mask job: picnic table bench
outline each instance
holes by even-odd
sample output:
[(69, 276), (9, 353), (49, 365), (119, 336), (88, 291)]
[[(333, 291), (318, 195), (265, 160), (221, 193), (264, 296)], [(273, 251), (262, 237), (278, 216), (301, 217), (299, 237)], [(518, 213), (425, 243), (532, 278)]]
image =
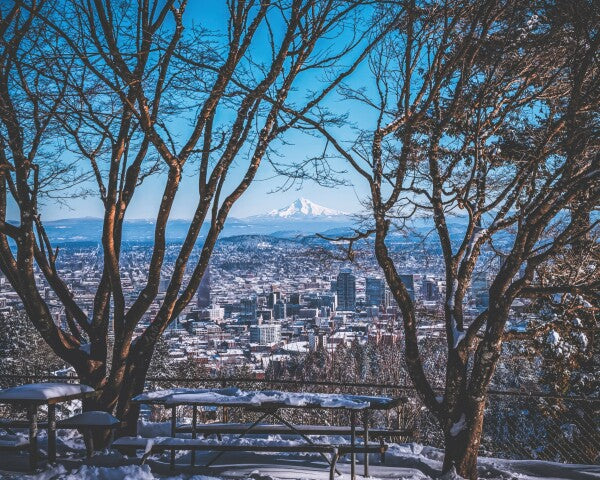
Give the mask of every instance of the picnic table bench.
[[(251, 423), (223, 423), (218, 422), (214, 423), (198, 424), (194, 427), (191, 423), (177, 424), (176, 433), (193, 433), (194, 429), (197, 434), (209, 435), (222, 434), (237, 434), (242, 433), (250, 427)], [(347, 436), (351, 434), (351, 427), (347, 426), (315, 425), (295, 425), (297, 430), (307, 435), (332, 435)], [(401, 436), (409, 436), (413, 434), (412, 430), (408, 429), (393, 429), (369, 428), (369, 436), (373, 438), (385, 438)], [(289, 428), (284, 425), (278, 424), (258, 424), (251, 430), (255, 434), (290, 434)], [(363, 436), (365, 429), (359, 425), (356, 429), (356, 435)]]
[[(355, 479), (355, 465), (356, 453), (364, 453), (364, 473), (368, 476), (369, 465), (368, 453), (379, 453), (383, 456), (386, 449), (385, 438), (410, 434), (409, 430), (369, 429), (369, 415), (372, 411), (390, 409), (405, 402), (404, 398), (338, 394), (300, 393), (273, 391), (242, 391), (236, 388), (219, 389), (177, 389), (155, 392), (147, 392), (134, 398), (136, 403), (161, 405), (171, 409), (171, 437), (174, 441), (165, 439), (151, 445), (147, 455), (160, 451), (171, 450), (171, 466), (174, 467), (175, 450), (190, 450), (192, 454), (192, 466), (195, 461), (195, 452), (199, 450), (212, 450), (219, 453), (205, 466), (211, 466), (224, 452), (241, 450), (252, 451), (286, 451), (305, 452), (307, 448), (324, 456), (331, 466), (342, 455), (351, 454), (351, 477)], [(279, 414), (279, 410), (288, 408), (313, 409), (336, 409), (348, 411), (350, 416), (350, 426), (296, 425), (287, 421)], [(300, 436), (307, 443), (300, 445), (234, 445), (196, 440), (199, 436), (234, 434), (240, 439), (250, 434), (287, 434)], [(198, 407), (238, 407), (259, 414), (259, 419), (253, 423), (240, 423), (198, 424)], [(350, 436), (350, 444), (333, 445), (316, 444), (309, 438), (314, 435), (339, 435)], [(177, 424), (177, 406), (192, 406), (192, 424)], [(144, 442), (130, 436), (128, 440), (118, 440), (113, 444), (125, 449), (127, 444)], [(357, 427), (356, 415), (359, 411), (363, 413), (363, 428)], [(178, 433), (191, 433), (192, 439), (177, 438)], [(263, 422), (269, 416), (279, 423), (273, 424)], [(363, 444), (356, 444), (357, 433), (363, 437)], [(379, 438), (379, 444), (370, 442), (370, 438)], [(326, 457), (327, 453), (331, 454), (331, 460)], [(335, 472), (334, 464), (331, 471)]]
[[(217, 422), (213, 423), (199, 424), (195, 426), (191, 423), (177, 424), (176, 433), (191, 434), (196, 434), (205, 436), (218, 435), (242, 434), (250, 428), (251, 423), (226, 423)], [(395, 437), (412, 437), (415, 432), (411, 429), (366, 428), (362, 426), (357, 426), (354, 433), (364, 439), (366, 434), (368, 438), (379, 441), (379, 451), (370, 453), (379, 453), (383, 464), (385, 460), (385, 441)], [(310, 436), (317, 435), (352, 436), (352, 426), (341, 426), (306, 424), (294, 424), (295, 430), (300, 434)], [(276, 424), (261, 424), (252, 427), (251, 432), (258, 435), (280, 435), (293, 434), (286, 425)]]
[[(31, 470), (36, 470), (38, 461), (38, 428), (45, 428), (48, 432), (48, 461), (54, 462), (56, 458), (56, 429), (82, 429), (86, 438), (87, 455), (91, 455), (93, 449), (92, 438), (90, 431), (94, 429), (116, 429), (120, 424), (119, 420), (105, 412), (98, 412), (88, 411), (63, 420), (56, 421), (56, 405), (73, 400), (87, 398), (96, 394), (93, 388), (86, 385), (63, 383), (34, 383), (8, 388), (0, 391), (0, 403), (9, 404), (25, 408), (27, 412), (27, 420), (7, 418), (0, 419), (0, 428), (6, 430), (9, 434), (0, 437), (0, 450), (29, 450)], [(41, 405), (47, 405), (47, 421), (38, 421), (38, 410)], [(11, 430), (15, 428), (29, 428), (28, 437), (20, 436)]]
[[(103, 411), (88, 411), (60, 420), (56, 421), (56, 429), (80, 430), (83, 434), (86, 447), (86, 455), (89, 459), (93, 455), (94, 446), (92, 434), (94, 430), (110, 430), (112, 434), (118, 428), (122, 425), (122, 422), (112, 415)], [(4, 439), (0, 438), (0, 449), (10, 449), (19, 450), (27, 448), (30, 443), (22, 437), (14, 433), (11, 429), (30, 428), (30, 420), (0, 418), (0, 428), (5, 430), (10, 433)], [(49, 421), (37, 421), (37, 428), (47, 429), (49, 425)]]
[[(208, 451), (220, 453), (250, 451), (254, 452), (293, 453), (317, 453), (331, 455), (329, 473), (330, 480), (334, 480), (336, 471), (337, 460), (343, 455), (350, 453), (364, 452), (373, 453), (380, 453), (388, 447), (377, 444), (355, 446), (344, 444), (340, 445), (326, 444), (304, 444), (300, 445), (260, 444), (254, 445), (250, 444), (222, 443), (206, 442), (206, 440), (168, 437), (160, 437), (152, 439), (137, 437), (121, 437), (113, 442), (112, 448), (125, 453), (132, 449), (145, 451), (140, 461), (142, 465), (150, 455), (167, 451), (180, 450), (195, 451)], [(173, 455), (170, 462), (170, 468), (174, 469), (175, 464)]]

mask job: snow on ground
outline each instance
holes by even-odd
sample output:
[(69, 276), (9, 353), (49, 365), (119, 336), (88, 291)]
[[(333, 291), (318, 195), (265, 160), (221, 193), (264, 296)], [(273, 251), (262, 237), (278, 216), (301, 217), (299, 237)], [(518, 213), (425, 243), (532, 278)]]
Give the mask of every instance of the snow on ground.
[[(27, 457), (20, 454), (20, 472), (10, 472), (8, 468), (16, 468), (15, 458), (18, 454), (5, 454), (0, 459), (0, 480), (153, 480), (157, 479), (166, 480), (290, 480), (294, 479), (323, 480), (328, 479), (328, 469), (323, 460), (314, 454), (266, 454), (244, 453), (226, 454), (212, 468), (196, 467), (191, 471), (189, 465), (189, 453), (180, 453), (177, 458), (177, 468), (175, 472), (168, 472), (168, 453), (151, 459), (148, 465), (139, 466), (136, 461), (114, 452), (96, 454), (88, 463), (83, 461), (81, 455), (61, 457), (58, 465), (48, 467), (34, 475), (25, 473)], [(440, 476), (443, 452), (437, 449), (417, 444), (391, 444), (387, 454), (385, 465), (381, 465), (376, 455), (371, 457), (371, 480), (428, 480), (432, 479), (455, 480), (461, 478), (453, 474)], [(480, 478), (491, 480), (506, 480), (510, 479), (527, 480), (600, 480), (600, 465), (572, 465), (538, 461), (522, 461), (482, 458), (480, 462)], [(346, 458), (338, 464), (342, 473), (338, 480), (350, 480), (350, 466)], [(211, 453), (197, 453), (197, 463), (201, 464), (211, 458)], [(361, 479), (362, 467), (359, 463), (357, 470)], [(360, 454), (358, 460), (362, 461)]]
[[(169, 471), (169, 453), (152, 457), (147, 465), (139, 466), (139, 458), (129, 458), (113, 451), (98, 453), (89, 461), (85, 461), (83, 440), (75, 431), (59, 430), (59, 461), (57, 465), (47, 467), (35, 474), (27, 473), (28, 455), (21, 453), (4, 452), (0, 457), (0, 480), (234, 480), (328, 480), (328, 466), (318, 454), (282, 454), (239, 452), (225, 454), (210, 468), (198, 466), (190, 469), (190, 452), (177, 452), (177, 469), (173, 472)], [(460, 478), (452, 474), (440, 476), (444, 452), (438, 449), (414, 443), (404, 444), (391, 444), (386, 454), (385, 464), (381, 464), (378, 455), (370, 455), (371, 480), (430, 480), (434, 479), (455, 480)], [(480, 478), (487, 480), (600, 480), (600, 465), (574, 465), (528, 460), (509, 460), (490, 458), (481, 458), (479, 468)], [(139, 434), (147, 438), (168, 435), (169, 423), (156, 423), (140, 422)], [(257, 443), (271, 443), (288, 444), (299, 441), (290, 435), (258, 436), (252, 440)], [(350, 480), (350, 464), (348, 456), (338, 461), (338, 468), (342, 474), (338, 480)], [(349, 440), (342, 437), (314, 436), (315, 443), (343, 443)], [(211, 452), (198, 452), (196, 465), (205, 465), (215, 454)], [(362, 479), (362, 455), (357, 455), (357, 478)], [(44, 451), (47, 446), (45, 434), (42, 430), (39, 447)], [(223, 441), (227, 442), (233, 436), (223, 436)]]

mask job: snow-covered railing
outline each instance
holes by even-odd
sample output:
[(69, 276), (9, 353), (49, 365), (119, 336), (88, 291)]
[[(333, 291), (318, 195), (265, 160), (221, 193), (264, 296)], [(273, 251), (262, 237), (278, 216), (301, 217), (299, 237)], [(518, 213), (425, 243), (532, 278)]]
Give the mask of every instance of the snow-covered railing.
[[(263, 379), (252, 377), (238, 376), (216, 377), (178, 377), (174, 376), (164, 377), (150, 376), (145, 380), (149, 383), (171, 383), (183, 385), (192, 384), (202, 385), (207, 384), (223, 386), (238, 385), (242, 383), (247, 384), (268, 385), (312, 386), (333, 387), (337, 388), (342, 387), (350, 389), (355, 388), (365, 389), (372, 388), (380, 390), (415, 392), (415, 388), (411, 385), (364, 382), (351, 382), (283, 379)], [(489, 395), (498, 396), (554, 399), (559, 400), (565, 399), (600, 403), (600, 397), (596, 396), (558, 395), (530, 390), (488, 389)], [(15, 385), (41, 380), (50, 381), (58, 380), (79, 382), (77, 375), (36, 375), (0, 374), (0, 384)], [(438, 392), (443, 393), (443, 388), (432, 388)]]

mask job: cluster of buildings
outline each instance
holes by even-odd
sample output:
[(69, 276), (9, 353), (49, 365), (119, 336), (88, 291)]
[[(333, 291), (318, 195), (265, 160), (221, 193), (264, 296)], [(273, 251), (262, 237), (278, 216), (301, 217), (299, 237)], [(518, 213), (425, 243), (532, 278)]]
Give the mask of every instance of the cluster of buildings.
[[(296, 242), (248, 239), (220, 242), (194, 299), (171, 324), (165, 336), (173, 360), (194, 358), (212, 373), (242, 367), (259, 378), (271, 362), (286, 362), (293, 356), (318, 348), (333, 349), (340, 345), (366, 341), (394, 343), (401, 339), (400, 312), (387, 285), (376, 266), (367, 262), (351, 268), (337, 262), (319, 261), (309, 255), (310, 247), (299, 247)], [(59, 272), (75, 295), (78, 302), (88, 313), (92, 312), (95, 291), (103, 271), (99, 248), (68, 244), (63, 250)], [(435, 313), (441, 311), (445, 290), (445, 283), (439, 269), (432, 265), (429, 272), (423, 272), (423, 261), (419, 257), (407, 256), (405, 262), (406, 273), (401, 278), (412, 300), (426, 312), (431, 312), (432, 323), (427, 326), (427, 335), (443, 334), (444, 326), (435, 322)], [(128, 245), (122, 252), (122, 278), (126, 300), (130, 305), (147, 283), (150, 250), (145, 245)], [(167, 249), (158, 295), (139, 326), (140, 331), (149, 323), (157, 312), (168, 288), (173, 265), (178, 251), (177, 245), (171, 245)], [(487, 275), (481, 274), (473, 283), (466, 309), (467, 315), (474, 314), (486, 307)], [(39, 273), (36, 279), (58, 324), (66, 324), (63, 307)], [(22, 308), (18, 297), (4, 278), (0, 278), (0, 309), (6, 313)]]

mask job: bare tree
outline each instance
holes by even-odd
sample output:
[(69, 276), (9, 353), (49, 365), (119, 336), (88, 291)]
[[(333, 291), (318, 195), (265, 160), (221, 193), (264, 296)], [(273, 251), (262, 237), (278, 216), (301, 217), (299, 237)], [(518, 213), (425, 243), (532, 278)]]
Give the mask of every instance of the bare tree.
[[(0, 94), (0, 268), (19, 295), (32, 322), (57, 355), (74, 367), (82, 381), (102, 390), (99, 398), (85, 407), (113, 411), (133, 429), (138, 412), (129, 400), (142, 390), (156, 341), (192, 298), (207, 267), (212, 252), (230, 210), (252, 182), (262, 160), (272, 143), (293, 125), (281, 116), (289, 107), (306, 114), (317, 109), (324, 98), (359, 65), (384, 34), (372, 35), (366, 19), (370, 17), (362, 2), (297, 0), (281, 1), (228, 0), (227, 32), (223, 34), (192, 25), (186, 14), (186, 0), (124, 2), (67, 0), (59, 2), (18, 1), (1, 7)], [(103, 268), (92, 311), (85, 312), (57, 269), (60, 254), (45, 231), (40, 211), (40, 198), (62, 191), (69, 195), (78, 181), (98, 197), (104, 208), (102, 242)], [(123, 226), (128, 207), (143, 180), (156, 173), (163, 182), (146, 285), (131, 299), (124, 294), (120, 262)], [(165, 231), (184, 171), (195, 174), (198, 188), (195, 211), (186, 236), (179, 249), (165, 296), (155, 316), (147, 312), (157, 296), (166, 247)], [(64, 307), (69, 328), (56, 325), (34, 279), (39, 271)], [(294, 92), (298, 82), (311, 77), (317, 88), (310, 92)], [(7, 222), (7, 205), (12, 203), (19, 213), (19, 224)], [(183, 119), (190, 123), (188, 130), (175, 127)], [(202, 225), (209, 225), (205, 237), (200, 236)], [(199, 257), (191, 255), (200, 240)], [(110, 329), (114, 334), (114, 346), (108, 343)], [(389, 21), (380, 16), (375, 22)]]
[[(600, 12), (597, 3), (582, 1), (558, 4), (511, 1), (435, 2), (412, 1), (402, 6), (400, 25), (369, 57), (371, 77), (361, 89), (351, 82), (339, 88), (341, 96), (371, 113), (354, 120), (357, 133), (352, 139), (324, 126), (324, 117), (296, 113), (300, 123), (326, 138), (326, 153), (317, 162), (337, 156), (345, 161), (369, 187), (370, 196), (366, 203), (372, 221), (369, 227), (355, 237), (374, 236), (376, 258), (402, 311), (407, 369), (421, 399), (438, 420), (445, 437), (444, 472), (455, 468), (462, 477), (477, 478), (477, 461), (488, 388), (501, 354), (510, 308), (515, 298), (557, 294), (580, 295), (598, 301), (598, 256), (589, 256), (576, 277), (544, 275), (563, 256), (573, 251), (590, 232), (598, 227), (596, 212), (600, 201), (600, 153), (598, 146)], [(443, 256), (446, 284), (444, 308), (447, 348), (444, 394), (434, 392), (434, 380), (427, 376), (417, 335), (418, 323), (415, 306), (401, 280), (388, 243), (396, 227), (405, 230), (412, 218), (432, 217), (435, 235)], [(465, 315), (464, 303), (474, 275), (493, 251), (503, 259), (489, 286), (489, 307), (472, 319)], [(310, 177), (310, 161), (289, 167), (293, 178)], [(467, 220), (465, 226), (458, 235), (449, 225), (456, 215)], [(367, 118), (373, 119), (374, 127), (365, 128)]]

